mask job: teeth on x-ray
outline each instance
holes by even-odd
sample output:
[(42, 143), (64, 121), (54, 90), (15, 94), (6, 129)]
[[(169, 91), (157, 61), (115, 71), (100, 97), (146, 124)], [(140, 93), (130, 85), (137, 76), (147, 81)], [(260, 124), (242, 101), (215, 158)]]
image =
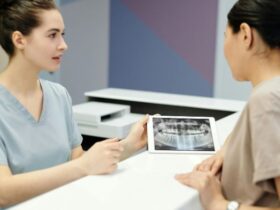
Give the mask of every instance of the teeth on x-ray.
[(190, 120), (188, 119), (176, 121), (175, 119), (161, 119), (154, 124), (154, 137), (156, 145), (161, 146), (166, 146), (177, 149), (182, 150), (191, 150), (196, 148), (205, 147), (213, 147), (212, 134), (211, 135), (210, 125), (206, 121), (197, 119), (198, 120)]

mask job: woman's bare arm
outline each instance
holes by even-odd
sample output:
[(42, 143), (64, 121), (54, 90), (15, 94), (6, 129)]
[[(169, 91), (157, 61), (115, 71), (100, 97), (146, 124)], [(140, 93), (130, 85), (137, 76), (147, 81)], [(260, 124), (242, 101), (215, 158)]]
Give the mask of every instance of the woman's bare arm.
[(80, 157), (84, 154), (84, 149), (83, 151), (82, 146), (79, 146), (75, 148), (72, 150), (71, 156), (71, 160), (72, 160), (76, 159)]
[[(121, 153), (123, 150), (122, 145), (115, 138), (97, 143), (81, 155), (81, 148), (77, 149), (71, 156), (75, 159), (63, 164), (46, 169), (15, 175), (14, 176), (8, 166), (0, 165), (0, 207), (4, 208), (26, 200), (73, 181), (88, 175), (112, 173), (115, 170), (120, 159)], [(78, 151), (80, 156), (77, 158)]]
[(87, 175), (86, 171), (80, 165), (78, 160), (74, 160), (58, 166), (43, 170), (36, 171), (17, 175), (12, 175), (12, 174), (8, 166), (0, 166), (0, 207), (4, 208), (11, 205), (18, 203), (55, 188)]

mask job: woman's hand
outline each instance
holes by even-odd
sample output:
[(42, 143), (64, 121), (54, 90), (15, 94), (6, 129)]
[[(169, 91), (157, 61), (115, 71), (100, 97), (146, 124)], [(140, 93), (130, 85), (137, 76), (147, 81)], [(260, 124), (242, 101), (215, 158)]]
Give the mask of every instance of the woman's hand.
[(90, 175), (105, 174), (113, 172), (117, 168), (117, 164), (120, 160), (121, 154), (124, 149), (123, 148), (123, 147), (118, 139), (110, 139), (95, 143), (91, 148), (80, 157), (81, 164), (84, 168), (87, 174)]
[(176, 180), (183, 184), (184, 185), (197, 189), (199, 192), (201, 202), (204, 209), (209, 210), (225, 210), (227, 205), (228, 201), (227, 202), (222, 194), (221, 186), (220, 182), (216, 176), (209, 172), (193, 171), (194, 172), (183, 174), (179, 174), (175, 176)]
[(121, 141), (122, 144), (124, 148), (124, 151), (122, 155), (121, 160), (125, 159), (137, 151), (145, 147), (147, 143), (147, 127), (148, 115), (146, 115), (143, 117), (136, 123), (134, 125), (131, 129), (127, 137)]
[(194, 171), (209, 172), (213, 175), (217, 175), (221, 170), (223, 164), (224, 158), (224, 152), (222, 148), (220, 151), (219, 151), (214, 155), (201, 162), (201, 163), (195, 166)]

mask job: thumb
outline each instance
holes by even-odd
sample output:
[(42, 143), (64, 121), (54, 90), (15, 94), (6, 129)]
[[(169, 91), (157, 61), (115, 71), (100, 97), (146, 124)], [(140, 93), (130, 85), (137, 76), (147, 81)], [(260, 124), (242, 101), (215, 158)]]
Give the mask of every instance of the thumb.
[(143, 125), (147, 124), (149, 117), (149, 116), (147, 113), (145, 116), (140, 119), (139, 123), (142, 125)]

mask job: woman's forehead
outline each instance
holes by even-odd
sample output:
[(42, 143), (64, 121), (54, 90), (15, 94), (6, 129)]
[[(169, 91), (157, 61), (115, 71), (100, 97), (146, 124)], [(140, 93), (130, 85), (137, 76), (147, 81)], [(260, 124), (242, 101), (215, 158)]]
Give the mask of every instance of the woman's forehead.
[(40, 18), (41, 24), (38, 28), (44, 29), (45, 30), (49, 30), (54, 28), (55, 29), (64, 30), (64, 22), (61, 14), (58, 10), (54, 9), (52, 10), (43, 10), (43, 12), (41, 12), (39, 16)]

